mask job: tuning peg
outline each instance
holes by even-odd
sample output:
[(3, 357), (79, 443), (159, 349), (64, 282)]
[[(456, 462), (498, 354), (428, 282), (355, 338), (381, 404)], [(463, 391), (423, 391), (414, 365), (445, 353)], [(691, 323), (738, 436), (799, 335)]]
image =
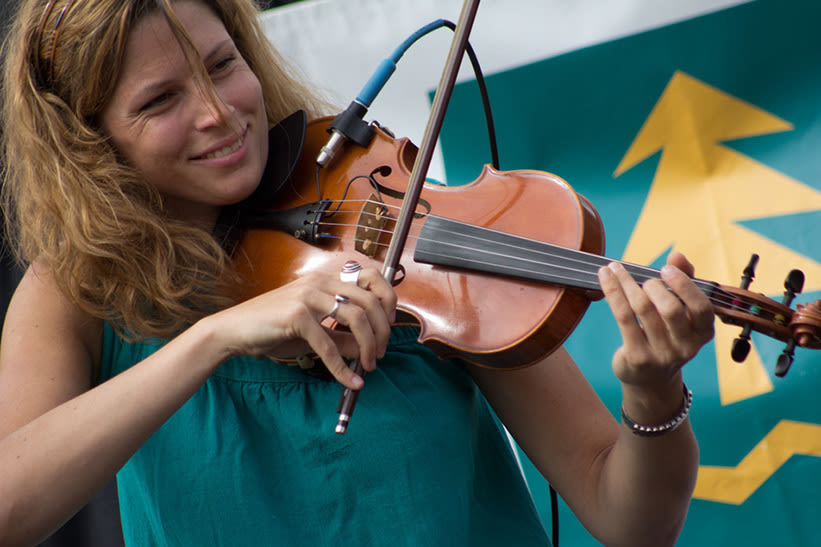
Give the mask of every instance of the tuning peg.
[(794, 340), (790, 340), (787, 344), (781, 355), (778, 358), (775, 371), (775, 375), (779, 377), (784, 377), (793, 363), (794, 357), (794, 352), (796, 344)]
[(785, 292), (781, 303), (786, 306), (790, 306), (796, 294), (798, 294), (802, 292), (805, 278), (803, 272), (797, 269), (793, 269), (788, 275), (784, 282)]
[(755, 273), (755, 269), (757, 265), (760, 256), (756, 254), (752, 254), (750, 260), (748, 264), (744, 269), (741, 283), (740, 287), (743, 289), (748, 289), (754, 277)]
[[(744, 325), (743, 329), (739, 337), (734, 340), (731, 351), (731, 356), (734, 361), (740, 363), (744, 361), (748, 355), (750, 350), (750, 334), (752, 329), (750, 325)], [(740, 287), (746, 290), (750, 285), (755, 275), (755, 271), (759, 258), (758, 254), (752, 254), (750, 260), (744, 270), (741, 281)]]
[(735, 362), (740, 363), (744, 361), (748, 355), (750, 350), (750, 336), (751, 328), (749, 325), (745, 325), (739, 337), (733, 341), (731, 352), (731, 357)]
[[(794, 269), (788, 275), (784, 283), (785, 291), (782, 300), (782, 304), (789, 307), (796, 295), (802, 291), (805, 278), (802, 271)], [(794, 360), (794, 353), (796, 345), (796, 340), (790, 339), (781, 354), (777, 360), (775, 371), (776, 377), (784, 377), (790, 368)], [(786, 321), (782, 318), (782, 324)]]

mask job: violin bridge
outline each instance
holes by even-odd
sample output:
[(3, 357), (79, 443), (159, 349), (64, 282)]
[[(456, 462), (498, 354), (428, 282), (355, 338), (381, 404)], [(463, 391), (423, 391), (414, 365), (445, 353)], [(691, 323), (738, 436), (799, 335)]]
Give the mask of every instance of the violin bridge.
[(388, 218), (388, 210), (385, 205), (377, 201), (377, 197), (373, 194), (368, 198), (360, 213), (357, 225), (355, 244), (356, 250), (372, 258), (377, 254), (379, 239), (383, 229), (387, 223)]

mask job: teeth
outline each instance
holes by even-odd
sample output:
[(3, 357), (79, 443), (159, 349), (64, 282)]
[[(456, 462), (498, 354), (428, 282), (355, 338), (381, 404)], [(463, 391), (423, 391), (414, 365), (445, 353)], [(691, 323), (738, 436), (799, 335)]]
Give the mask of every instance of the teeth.
[(202, 156), (206, 159), (213, 159), (227, 155), (235, 151), (241, 147), (244, 141), (244, 136), (243, 136), (231, 145)]

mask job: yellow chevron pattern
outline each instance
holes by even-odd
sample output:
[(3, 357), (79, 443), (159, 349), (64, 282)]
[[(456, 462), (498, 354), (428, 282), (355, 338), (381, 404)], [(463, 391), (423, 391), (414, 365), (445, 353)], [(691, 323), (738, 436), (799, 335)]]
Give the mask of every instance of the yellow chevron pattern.
[(751, 495), (791, 457), (797, 454), (821, 457), (821, 425), (787, 420), (782, 420), (768, 433), (736, 467), (700, 466), (694, 494), (695, 498), (731, 504), (740, 505)]

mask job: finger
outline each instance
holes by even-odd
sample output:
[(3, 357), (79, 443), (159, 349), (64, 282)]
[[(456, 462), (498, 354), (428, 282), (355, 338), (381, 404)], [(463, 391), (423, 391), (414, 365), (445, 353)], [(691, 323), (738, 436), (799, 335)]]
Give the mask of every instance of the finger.
[[(691, 314), (684, 301), (663, 282), (658, 279), (647, 280), (641, 288), (629, 278), (629, 274), (622, 267), (616, 274), (622, 283), (629, 301), (645, 333), (650, 352), (647, 356), (659, 363), (679, 366), (688, 360), (702, 344), (701, 337), (694, 332)], [(666, 266), (669, 276), (675, 277), (676, 285), (690, 289), (694, 287), (692, 281), (680, 270), (670, 265)]]
[[(672, 324), (679, 328), (688, 321), (686, 309), (676, 296), (658, 279), (647, 280), (641, 288), (621, 264), (613, 263), (610, 267), (619, 283), (634, 315), (634, 322), (639, 326), (631, 330), (625, 330), (625, 355), (630, 355), (633, 365), (654, 363), (672, 365), (681, 365), (691, 356), (692, 346), (688, 339), (675, 336), (671, 329)], [(642, 334), (635, 332), (640, 329)]]
[(391, 332), (391, 328), (394, 318), (394, 309), (387, 313), (384, 306), (382, 305), (383, 301), (379, 299), (372, 292), (363, 290), (355, 293), (352, 296), (357, 305), (361, 307), (365, 312), (367, 317), (367, 321), (374, 335), (376, 346), (377, 357), (382, 357), (386, 351)]
[(341, 346), (343, 355), (350, 358), (359, 358), (364, 369), (370, 371), (376, 367), (376, 358), (384, 354), (390, 333), (390, 325), (385, 314), (376, 297), (367, 291), (354, 287), (344, 286), (339, 288), (340, 293), (350, 293), (351, 297), (339, 294), (334, 295), (333, 306), (325, 318), (333, 319), (332, 323), (323, 322), (331, 331), (336, 331), (338, 326), (346, 327), (349, 332), (349, 336), (342, 339), (345, 343)]
[(357, 295), (363, 295), (367, 294), (373, 297), (373, 301), (381, 307), (386, 315), (390, 315), (394, 310), (396, 305), (397, 297), (393, 288), (375, 269), (363, 269), (357, 279), (356, 283), (344, 280), (342, 274), (340, 280), (332, 285), (334, 290), (341, 294), (351, 297)]
[(686, 274), (672, 265), (668, 265), (663, 268), (662, 278), (665, 280), (650, 280), (644, 284), (643, 289), (652, 305), (644, 311), (637, 311), (640, 320), (645, 329), (649, 343), (659, 361), (671, 365), (680, 365), (689, 360), (712, 335), (713, 324), (711, 307), (706, 297)]
[[(376, 308), (377, 322), (372, 323), (367, 311), (353, 300), (348, 300), (339, 306), (334, 318), (338, 323), (347, 327), (356, 343), (357, 347), (356, 354), (348, 356), (358, 357), (364, 369), (370, 371), (376, 367), (376, 361), (381, 346), (387, 342), (388, 330), (387, 321), (381, 308), (377, 305), (372, 307)], [(381, 337), (385, 339), (383, 343), (377, 340), (378, 336), (377, 331), (382, 331)]]
[[(643, 289), (652, 305), (652, 311), (647, 311), (648, 316), (646, 320), (642, 316), (642, 321), (648, 323), (644, 326), (648, 333), (648, 339), (660, 361), (670, 364), (682, 364), (691, 356), (692, 340), (691, 318), (685, 305), (661, 280), (656, 279), (645, 282)], [(683, 273), (679, 271), (679, 275), (686, 278)]]
[(378, 300), (392, 324), (395, 319), (395, 310), (397, 302), (397, 296), (392, 286), (381, 274), (378, 270), (371, 268), (363, 268), (358, 277), (356, 285), (364, 290), (373, 294)]
[(325, 365), (328, 370), (339, 383), (351, 389), (358, 390), (364, 385), (364, 380), (349, 367), (343, 358), (338, 345), (319, 323), (311, 321), (305, 323), (299, 334), (308, 344)]
[(600, 268), (598, 272), (599, 282), (608, 304), (615, 319), (625, 345), (633, 346), (647, 344), (646, 336), (640, 325), (626, 293), (622, 282), (618, 276), (618, 271), (623, 268), (617, 264), (613, 264)]
[(613, 359), (614, 371), (622, 381), (634, 383), (643, 383), (667, 376), (673, 369), (677, 370), (685, 360), (686, 352), (682, 351), (673, 340), (666, 323), (656, 307), (659, 300), (666, 305), (683, 307), (658, 279), (646, 282), (641, 288), (620, 263), (613, 263), (600, 273), (602, 286), (620, 329), (624, 343), (615, 353)]
[(667, 264), (674, 266), (683, 272), (689, 277), (694, 277), (694, 267), (682, 253), (674, 251), (668, 255)]
[(346, 274), (344, 269), (340, 276), (341, 284), (335, 284), (334, 289), (338, 290), (338, 294), (344, 295), (350, 299), (351, 303), (365, 310), (377, 343), (377, 356), (381, 357), (386, 350), (391, 327), (395, 319), (395, 309), (397, 298), (392, 286), (373, 268), (359, 270), (354, 276)]
[(683, 336), (682, 328), (690, 329), (696, 331), (705, 342), (712, 337), (714, 330), (714, 308), (704, 291), (684, 272), (669, 264), (661, 269), (662, 278), (686, 309), (687, 320), (685, 325), (675, 324), (670, 327), (677, 329), (679, 335)]

